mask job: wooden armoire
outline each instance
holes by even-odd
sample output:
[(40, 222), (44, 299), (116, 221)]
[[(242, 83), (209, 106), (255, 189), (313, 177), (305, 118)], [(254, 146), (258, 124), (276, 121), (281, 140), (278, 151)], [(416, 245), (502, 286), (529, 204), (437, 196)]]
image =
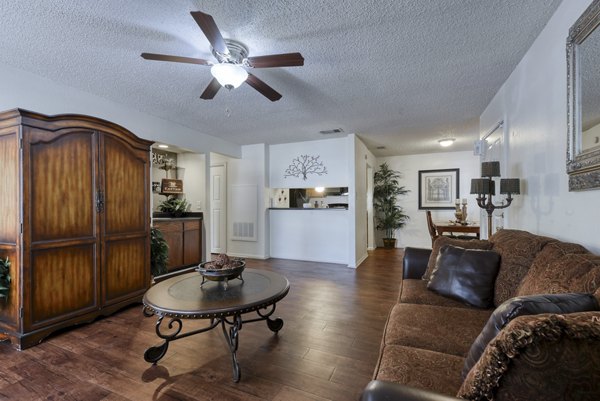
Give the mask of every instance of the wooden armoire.
[(10, 259), (12, 281), (8, 298), (0, 301), (0, 331), (9, 337), (14, 346), (22, 349), (35, 345), (57, 329), (90, 321), (101, 315), (108, 315), (129, 304), (139, 302), (150, 284), (150, 141), (142, 140), (126, 129), (111, 122), (83, 115), (66, 115), (48, 116), (20, 109), (0, 113), (0, 257)]

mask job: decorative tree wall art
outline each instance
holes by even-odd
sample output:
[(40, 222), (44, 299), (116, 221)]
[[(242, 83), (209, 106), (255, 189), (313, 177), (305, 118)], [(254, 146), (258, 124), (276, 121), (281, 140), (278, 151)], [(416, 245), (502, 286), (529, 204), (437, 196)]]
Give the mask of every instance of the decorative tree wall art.
[(320, 156), (300, 155), (292, 160), (292, 162), (286, 169), (284, 174), (284, 178), (291, 177), (302, 177), (303, 180), (307, 180), (307, 174), (316, 174), (320, 176), (326, 174), (327, 174), (327, 169), (324, 165), (322, 161), (319, 160)]

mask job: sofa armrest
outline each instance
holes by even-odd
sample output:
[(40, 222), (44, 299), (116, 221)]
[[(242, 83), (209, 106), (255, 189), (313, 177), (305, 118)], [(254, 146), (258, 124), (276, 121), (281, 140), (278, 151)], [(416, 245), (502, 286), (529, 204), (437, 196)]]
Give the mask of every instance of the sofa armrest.
[(440, 394), (425, 390), (415, 388), (396, 383), (387, 382), (378, 380), (373, 380), (368, 384), (363, 393), (360, 401), (455, 401), (460, 399)]
[(404, 252), (403, 263), (403, 279), (421, 279), (426, 270), (430, 255), (432, 251), (431, 249), (408, 247), (406, 247)]
[(506, 325), (500, 332), (487, 346), (480, 358), (465, 379), (457, 395), (466, 400), (493, 399), (498, 401), (515, 400), (547, 400), (560, 398), (578, 400), (600, 400), (600, 326), (600, 311), (559, 314), (543, 314), (519, 316)]

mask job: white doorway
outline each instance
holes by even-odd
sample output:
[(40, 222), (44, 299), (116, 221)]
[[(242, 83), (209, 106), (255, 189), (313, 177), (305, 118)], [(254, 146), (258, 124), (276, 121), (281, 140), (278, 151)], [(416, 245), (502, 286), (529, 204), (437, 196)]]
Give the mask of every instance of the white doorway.
[(227, 194), (226, 190), (227, 186), (227, 173), (226, 164), (220, 164), (218, 165), (211, 165), (210, 170), (210, 194), (211, 200), (210, 204), (211, 222), (211, 253), (226, 253), (227, 249)]

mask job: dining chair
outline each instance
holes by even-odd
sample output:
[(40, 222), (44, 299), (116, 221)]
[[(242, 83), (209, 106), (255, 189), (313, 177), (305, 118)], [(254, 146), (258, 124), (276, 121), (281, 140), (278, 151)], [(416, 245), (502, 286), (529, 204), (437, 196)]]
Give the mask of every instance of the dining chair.
[[(429, 232), (431, 237), (432, 243), (432, 248), (435, 241), (440, 235), (433, 220), (432, 221), (431, 211), (427, 210), (426, 213), (427, 224)], [(443, 234), (444, 237), (467, 240), (476, 239), (478, 238), (476, 236), (466, 235), (455, 235), (452, 233), (448, 234)]]
[(435, 225), (432, 220), (431, 211), (427, 210), (426, 213), (427, 224), (430, 235), (431, 236), (432, 246), (433, 248), (433, 244), (435, 241), (439, 236)]

